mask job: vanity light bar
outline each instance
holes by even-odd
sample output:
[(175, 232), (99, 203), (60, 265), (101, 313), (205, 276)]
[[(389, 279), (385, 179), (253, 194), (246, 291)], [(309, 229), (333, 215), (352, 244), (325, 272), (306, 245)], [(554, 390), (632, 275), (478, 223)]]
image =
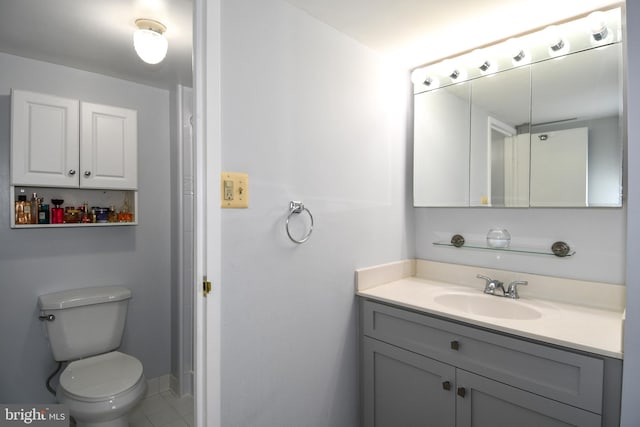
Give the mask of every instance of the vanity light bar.
[(414, 94), (481, 77), (488, 74), (554, 58), (608, 44), (622, 41), (621, 8), (617, 7), (609, 10), (592, 12), (588, 15), (571, 21), (550, 25), (541, 30), (526, 34), (455, 57), (414, 69), (412, 73), (412, 81), (414, 85)]

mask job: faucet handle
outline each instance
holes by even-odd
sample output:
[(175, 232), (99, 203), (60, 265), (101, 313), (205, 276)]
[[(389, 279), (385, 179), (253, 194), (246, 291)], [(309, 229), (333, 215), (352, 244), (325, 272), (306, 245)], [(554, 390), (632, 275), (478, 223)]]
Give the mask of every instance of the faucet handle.
[(487, 294), (494, 295), (497, 288), (503, 289), (502, 290), (504, 295), (504, 289), (503, 284), (502, 282), (498, 280), (492, 279), (489, 277), (478, 274), (477, 275), (476, 277), (482, 279), (486, 281), (485, 287), (483, 292)]
[(517, 286), (520, 285), (528, 285), (528, 281), (512, 281), (508, 286), (508, 288), (506, 293), (508, 298), (518, 299), (519, 297)]
[(479, 274), (477, 274), (477, 278), (485, 280), (487, 285), (493, 280), (489, 277)]

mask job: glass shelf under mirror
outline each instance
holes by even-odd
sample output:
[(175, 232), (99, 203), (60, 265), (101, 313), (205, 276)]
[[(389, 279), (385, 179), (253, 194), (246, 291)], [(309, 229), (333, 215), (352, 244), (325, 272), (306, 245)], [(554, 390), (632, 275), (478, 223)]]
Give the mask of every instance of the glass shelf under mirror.
[(575, 253), (565, 242), (555, 242), (549, 249), (529, 248), (509, 247), (505, 248), (491, 247), (482, 242), (465, 242), (461, 245), (445, 241), (433, 242), (433, 245), (450, 247), (458, 249), (470, 249), (491, 251), (500, 252), (506, 252), (526, 254), (555, 256), (562, 258), (575, 255)]

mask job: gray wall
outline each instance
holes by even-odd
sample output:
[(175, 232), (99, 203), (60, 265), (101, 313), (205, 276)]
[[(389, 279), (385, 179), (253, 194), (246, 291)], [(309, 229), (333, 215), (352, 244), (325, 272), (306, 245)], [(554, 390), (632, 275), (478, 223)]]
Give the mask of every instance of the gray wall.
[(623, 378), (622, 427), (635, 427), (640, 425), (640, 407), (637, 402), (640, 394), (640, 265), (638, 261), (640, 257), (640, 123), (637, 119), (640, 114), (640, 25), (640, 0), (627, 1), (627, 22), (634, 25), (627, 25), (627, 88), (628, 100), (627, 104), (628, 130), (628, 144), (627, 148), (628, 162), (627, 208), (628, 212), (627, 223), (627, 308), (624, 339), (625, 347), (624, 373)]
[[(407, 108), (410, 92), (408, 71), (385, 70), (380, 56), (280, 0), (223, 0), (222, 5), (222, 169), (249, 173), (250, 208), (222, 211), (222, 403), (222, 426), (358, 426), (358, 385), (357, 322), (354, 292), (354, 269), (413, 256), (413, 229), (410, 215), (410, 138)], [(298, 246), (288, 239), (284, 229), (290, 200), (302, 200), (312, 213), (316, 222), (309, 242)], [(293, 218), (295, 228), (301, 218)]]
[[(0, 341), (0, 402), (48, 402), (53, 398), (44, 388), (45, 379), (55, 366), (38, 318), (37, 295), (69, 288), (115, 284), (129, 286), (133, 292), (122, 350), (141, 359), (148, 378), (170, 373), (170, 249), (169, 92), (74, 69), (0, 53), (0, 194), (0, 291)], [(9, 160), (10, 134), (10, 88), (17, 88), (138, 110), (139, 160), (139, 225), (122, 227), (55, 229), (10, 229)]]

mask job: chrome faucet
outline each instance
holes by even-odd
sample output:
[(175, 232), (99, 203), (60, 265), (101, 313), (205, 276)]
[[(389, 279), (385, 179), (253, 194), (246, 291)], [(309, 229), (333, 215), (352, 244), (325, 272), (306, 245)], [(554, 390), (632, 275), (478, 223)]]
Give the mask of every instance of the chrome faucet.
[(476, 278), (484, 279), (486, 282), (485, 286), (484, 293), (492, 295), (496, 295), (496, 290), (501, 288), (502, 292), (502, 296), (506, 295), (503, 282), (496, 279), (492, 279), (486, 276), (478, 274)]
[[(519, 299), (518, 288), (516, 288), (520, 285), (526, 285), (529, 283), (526, 281), (514, 281), (509, 284), (506, 290), (504, 288), (504, 283), (499, 280), (478, 274), (477, 277), (486, 281), (484, 292), (485, 293), (490, 295), (507, 297), (513, 299)], [(502, 294), (495, 294), (498, 289), (502, 290)]]

